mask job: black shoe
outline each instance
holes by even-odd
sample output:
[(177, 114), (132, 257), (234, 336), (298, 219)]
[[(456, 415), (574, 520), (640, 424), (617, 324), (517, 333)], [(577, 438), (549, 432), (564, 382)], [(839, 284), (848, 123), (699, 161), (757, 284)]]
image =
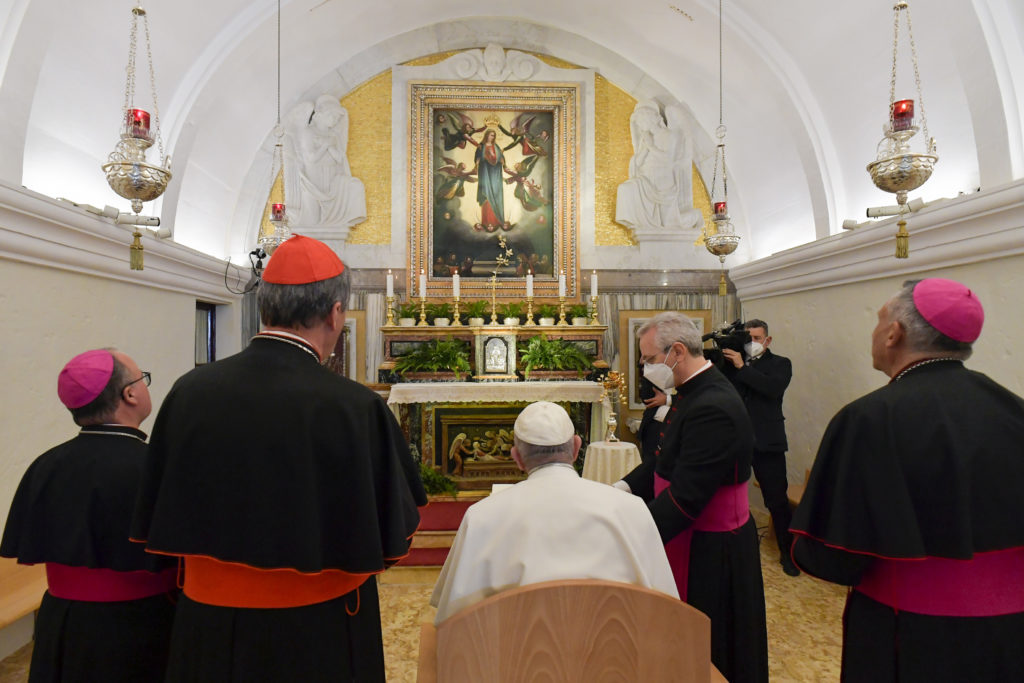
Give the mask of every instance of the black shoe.
[(796, 577), (800, 575), (800, 571), (788, 557), (784, 557), (779, 561), (785, 574), (792, 577)]

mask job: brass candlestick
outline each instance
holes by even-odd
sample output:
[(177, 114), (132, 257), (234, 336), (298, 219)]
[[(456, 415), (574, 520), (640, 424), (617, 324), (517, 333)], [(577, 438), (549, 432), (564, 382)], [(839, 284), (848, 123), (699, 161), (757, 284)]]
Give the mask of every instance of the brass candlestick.
[(459, 310), (459, 306), (460, 296), (454, 296), (454, 311), (453, 315), (452, 326), (462, 326)]
[(600, 400), (609, 399), (610, 412), (606, 422), (606, 430), (605, 441), (612, 442), (620, 441), (616, 434), (618, 423), (616, 417), (616, 404), (625, 406), (627, 402), (627, 396), (625, 392), (625, 374), (615, 371), (610, 371), (602, 381), (603, 391)]
[(496, 283), (497, 275), (495, 270), (495, 272), (491, 279), (491, 286), (492, 290), (491, 295), (491, 316), (490, 325), (497, 325), (496, 302)]
[(559, 321), (555, 324), (559, 326), (564, 326), (568, 325), (565, 315), (565, 296), (559, 296)]
[(387, 326), (394, 326), (395, 322), (393, 306), (395, 301), (394, 295), (386, 297), (386, 316), (387, 314), (386, 323)]
[(426, 313), (426, 301), (425, 297), (421, 296), (420, 301), (420, 319), (416, 326), (428, 326), (427, 318)]
[(525, 323), (526, 326), (535, 326), (536, 324), (533, 317), (532, 305), (533, 299), (532, 295), (525, 298), (526, 299), (528, 310), (527, 315), (527, 319)]
[(591, 325), (599, 325), (598, 316), (598, 310), (597, 306), (598, 302), (598, 296), (591, 296), (592, 310), (592, 314)]

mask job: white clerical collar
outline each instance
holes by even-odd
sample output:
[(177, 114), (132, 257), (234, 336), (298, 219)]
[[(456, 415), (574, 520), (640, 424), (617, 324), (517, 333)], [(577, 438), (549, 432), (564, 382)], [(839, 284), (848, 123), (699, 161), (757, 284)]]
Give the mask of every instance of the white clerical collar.
[(695, 372), (681, 382), (680, 386), (684, 384), (703, 372), (710, 368), (712, 364), (710, 360), (706, 360), (704, 365)]
[(322, 361), (312, 342), (297, 334), (279, 330), (265, 330), (258, 333), (255, 337), (276, 338), (280, 341), (297, 344), (305, 351), (309, 353), (320, 362)]
[[(575, 476), (576, 474), (573, 464), (561, 462), (551, 462), (553, 463), (548, 463), (535, 467), (528, 472), (528, 477), (532, 477), (536, 474), (540, 473), (543, 470), (548, 470), (549, 474), (557, 471), (558, 469), (563, 468), (570, 470)], [(548, 474), (544, 474), (543, 476), (548, 476)]]

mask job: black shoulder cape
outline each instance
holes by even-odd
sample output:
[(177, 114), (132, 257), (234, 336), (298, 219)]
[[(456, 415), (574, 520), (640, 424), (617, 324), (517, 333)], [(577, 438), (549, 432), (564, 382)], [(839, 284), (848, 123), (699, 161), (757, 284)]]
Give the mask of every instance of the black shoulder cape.
[(25, 564), (52, 562), (71, 566), (129, 571), (144, 570), (155, 571), (174, 566), (174, 560), (150, 555), (128, 539), (136, 493), (147, 448), (144, 433), (131, 427), (103, 425), (85, 427), (78, 436), (48, 451), (34, 461), (23, 476), (13, 500), (0, 548), (0, 556), (13, 557)]
[(261, 568), (293, 568), (303, 572), (337, 569), (354, 573), (379, 571), (406, 554), (419, 520), (417, 505), (427, 502), (419, 476), (397, 422), (381, 398), (369, 389), (327, 370), (298, 345), (258, 336), (247, 349), (232, 357), (191, 371), (177, 381), (162, 405), (155, 424), (132, 529), (133, 538), (145, 541), (149, 551), (177, 555), (201, 555)]

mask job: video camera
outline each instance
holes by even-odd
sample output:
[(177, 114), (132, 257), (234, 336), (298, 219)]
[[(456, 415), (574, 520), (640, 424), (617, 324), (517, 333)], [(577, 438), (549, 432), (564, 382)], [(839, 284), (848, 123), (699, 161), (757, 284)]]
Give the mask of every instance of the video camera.
[(704, 342), (711, 340), (714, 348), (704, 349), (704, 356), (720, 369), (725, 365), (723, 350), (727, 349), (735, 351), (742, 355), (745, 344), (751, 342), (751, 336), (748, 330), (744, 329), (744, 324), (741, 320), (737, 320), (732, 323), (702, 336)]

